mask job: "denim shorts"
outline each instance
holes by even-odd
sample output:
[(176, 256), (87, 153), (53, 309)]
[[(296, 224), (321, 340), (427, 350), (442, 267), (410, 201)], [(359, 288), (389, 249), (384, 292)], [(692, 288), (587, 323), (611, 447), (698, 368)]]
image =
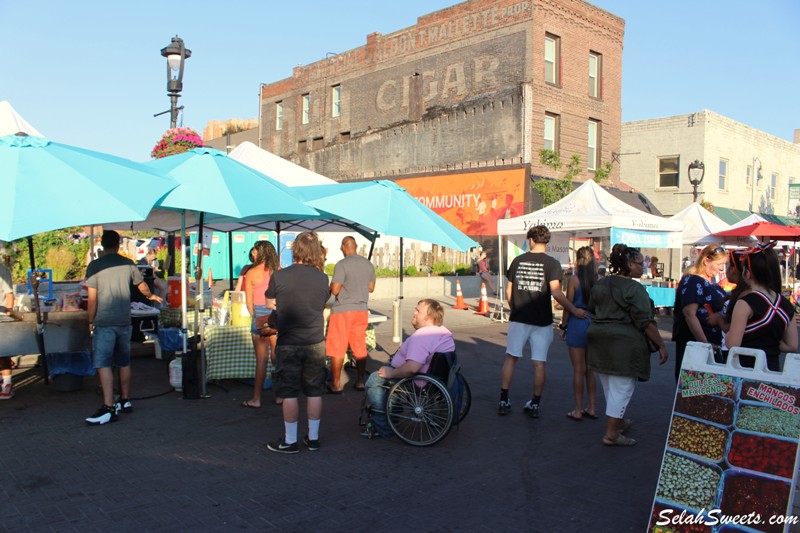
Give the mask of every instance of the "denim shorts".
[(327, 374), (325, 348), (325, 341), (314, 344), (302, 346), (294, 345), (277, 345), (276, 350), (276, 362), (273, 381), (276, 396), (282, 398), (297, 398), (301, 391), (307, 397), (318, 397), (323, 395), (327, 392), (326, 383)]
[(92, 344), (94, 364), (94, 368), (126, 367), (130, 366), (130, 347), (132, 332), (132, 325), (126, 326), (95, 326), (92, 338)]
[(260, 335), (260, 334), (256, 327), (256, 318), (262, 316), (268, 315), (272, 313), (272, 309), (259, 305), (254, 307), (254, 315), (251, 319), (251, 334), (256, 335)]

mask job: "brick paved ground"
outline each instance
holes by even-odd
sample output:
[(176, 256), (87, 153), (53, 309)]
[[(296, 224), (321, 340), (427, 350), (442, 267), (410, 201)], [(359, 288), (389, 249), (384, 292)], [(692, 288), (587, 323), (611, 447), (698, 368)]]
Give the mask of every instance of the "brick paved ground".
[[(629, 410), (639, 444), (631, 449), (602, 447), (603, 420), (575, 423), (564, 416), (571, 407), (571, 370), (565, 345), (557, 340), (551, 350), (541, 418), (535, 421), (522, 414), (522, 404), (530, 397), (532, 378), (529, 364), (520, 362), (511, 391), (513, 413), (501, 418), (496, 413), (506, 326), (466, 311), (447, 310), (445, 320), (456, 335), (458, 352), (473, 393), (472, 409), (463, 424), (433, 448), (414, 448), (395, 440), (369, 441), (360, 437), (357, 423), (362, 395), (348, 388), (343, 396), (325, 396), (321, 451), (284, 456), (265, 451), (263, 444), (283, 433), (279, 408), (268, 404), (260, 410), (240, 408), (240, 401), (249, 397), (250, 387), (234, 381), (209, 386), (210, 399), (184, 400), (169, 388), (166, 362), (144, 357), (134, 359), (134, 397), (156, 397), (135, 401), (135, 412), (110, 425), (88, 428), (82, 421), (100, 404), (96, 378), (87, 379), (84, 391), (59, 393), (39, 380), (26, 379), (34, 370), (19, 371), (15, 399), (0, 404), (0, 495), (3, 501), (0, 523), (1, 531), (158, 531), (197, 530), (365, 531), (370, 530), (563, 532), (593, 530), (602, 532), (643, 531), (647, 523), (667, 433), (674, 383), (671, 364), (654, 369), (652, 380), (638, 387)], [(371, 369), (397, 348), (391, 341), (391, 323), (378, 326), (379, 349), (372, 353)], [(375, 301), (372, 307), (388, 314), (390, 301)], [(404, 302), (407, 330), (414, 301)], [(669, 330), (668, 317), (659, 326)]]

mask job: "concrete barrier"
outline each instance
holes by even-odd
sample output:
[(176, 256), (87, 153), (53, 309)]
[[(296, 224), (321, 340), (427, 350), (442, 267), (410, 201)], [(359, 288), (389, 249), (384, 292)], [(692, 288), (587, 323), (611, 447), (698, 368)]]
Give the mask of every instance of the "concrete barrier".
[[(435, 298), (445, 296), (456, 298), (456, 279), (460, 280), (463, 294), (465, 299), (480, 298), (481, 277), (475, 275), (470, 276), (447, 276), (403, 277), (403, 298), (423, 298), (428, 297)], [(381, 276), (376, 282), (375, 291), (371, 294), (371, 298), (396, 298), (399, 294), (399, 277), (386, 278)]]

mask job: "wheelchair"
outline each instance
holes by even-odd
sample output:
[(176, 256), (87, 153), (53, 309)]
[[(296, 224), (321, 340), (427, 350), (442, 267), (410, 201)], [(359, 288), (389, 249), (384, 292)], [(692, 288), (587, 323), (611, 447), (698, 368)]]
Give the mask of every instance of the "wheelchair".
[(460, 372), (461, 368), (455, 352), (433, 354), (428, 372), (401, 379), (389, 385), (386, 402), (386, 415), (390, 428), (399, 439), (413, 446), (430, 446), (445, 438), (452, 426), (457, 425), (466, 417), (471, 405), (471, 393), (467, 380)]

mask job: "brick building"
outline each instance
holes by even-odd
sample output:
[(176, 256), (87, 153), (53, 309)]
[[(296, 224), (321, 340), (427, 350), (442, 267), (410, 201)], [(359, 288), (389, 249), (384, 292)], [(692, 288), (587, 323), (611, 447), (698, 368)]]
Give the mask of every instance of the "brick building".
[(793, 224), (798, 219), (800, 200), (800, 132), (796, 130), (794, 143), (766, 133), (708, 110), (703, 110), (695, 113), (629, 122), (623, 124), (621, 157), (622, 180), (642, 192), (664, 215), (673, 215), (693, 202), (693, 189), (688, 176), (688, 165), (695, 160), (703, 161), (705, 169), (704, 179), (698, 186), (698, 201), (707, 201), (713, 205), (714, 212), (730, 224), (754, 213), (778, 223)]
[[(388, 34), (368, 34), (365, 45), (295, 68), (290, 78), (262, 85), (258, 146), (338, 181), (374, 179), (394, 179), (469, 235), (496, 235), (496, 219), (525, 213), (531, 206), (530, 177), (561, 177), (539, 163), (539, 149), (557, 149), (564, 161), (578, 153), (584, 171), (577, 179), (593, 178), (593, 170), (612, 160), (620, 150), (623, 19), (581, 0), (470, 0), (418, 18), (417, 25)], [(611, 176), (611, 185), (620, 183), (616, 164)]]

